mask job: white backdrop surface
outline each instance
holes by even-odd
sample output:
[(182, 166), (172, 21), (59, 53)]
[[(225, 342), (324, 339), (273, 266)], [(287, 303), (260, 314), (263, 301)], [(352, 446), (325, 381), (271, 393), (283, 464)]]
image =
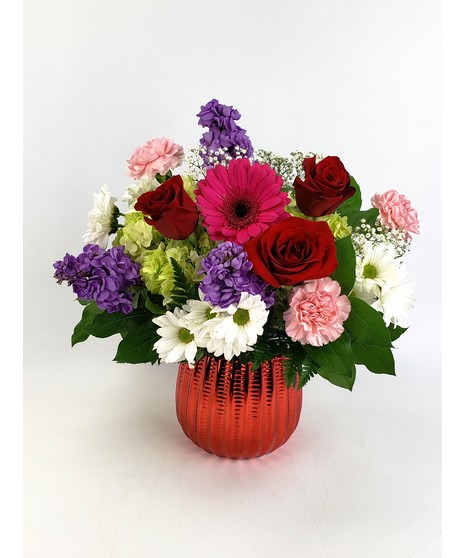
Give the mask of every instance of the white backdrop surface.
[[(244, 2), (116, 0), (25, 0), (24, 262), (25, 552), (26, 558), (127, 558), (203, 556), (370, 558), (437, 558), (441, 554), (441, 348), (439, 335), (441, 299), (440, 3), (432, 0)], [(397, 378), (376, 376), (361, 367), (352, 394), (315, 378), (305, 389), (301, 423), (291, 440), (274, 454), (255, 460), (239, 462), (216, 458), (199, 450), (185, 437), (177, 423), (174, 408), (175, 366), (125, 366), (112, 363), (117, 339), (93, 340), (70, 349), (70, 335), (81, 313), (70, 289), (54, 284), (52, 263), (68, 252), (79, 253), (93, 194), (105, 182), (114, 196), (120, 197), (129, 181), (124, 163), (135, 148), (150, 138), (165, 135), (188, 148), (196, 144), (202, 132), (195, 116), (200, 106), (213, 97), (238, 108), (253, 145), (285, 154), (296, 148), (339, 156), (361, 185), (367, 209), (371, 195), (394, 187), (408, 196), (420, 213), (421, 231), (406, 262), (417, 283), (417, 305), (411, 316), (411, 328), (396, 344)]]

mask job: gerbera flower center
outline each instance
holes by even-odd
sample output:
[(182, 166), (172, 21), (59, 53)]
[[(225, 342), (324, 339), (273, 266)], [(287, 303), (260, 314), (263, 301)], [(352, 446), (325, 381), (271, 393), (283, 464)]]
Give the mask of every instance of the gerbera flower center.
[(259, 212), (259, 210), (256, 203), (254, 203), (254, 199), (232, 198), (225, 206), (225, 210), (224, 212), (230, 227), (238, 229), (244, 228), (251, 223), (256, 222)]
[(372, 279), (376, 277), (377, 275), (377, 271), (375, 267), (371, 264), (366, 264), (364, 267), (363, 271), (363, 275), (365, 278)]
[(234, 209), (234, 210), (236, 217), (241, 218), (245, 217), (249, 212), (250, 210), (250, 204), (244, 201), (240, 201), (235, 204)]

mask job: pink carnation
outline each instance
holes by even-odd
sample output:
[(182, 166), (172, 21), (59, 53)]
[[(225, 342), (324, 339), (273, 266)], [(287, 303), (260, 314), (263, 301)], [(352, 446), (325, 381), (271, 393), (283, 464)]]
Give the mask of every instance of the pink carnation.
[(220, 164), (207, 171), (205, 179), (199, 181), (198, 188), (195, 193), (197, 202), (203, 218), (203, 222), (212, 240), (226, 240), (241, 244), (259, 235), (273, 224), (281, 221), (289, 216), (284, 207), (289, 204), (290, 200), (287, 194), (282, 190), (283, 180), (268, 164), (252, 163), (246, 158), (231, 160), (226, 168)]
[(184, 152), (183, 147), (176, 144), (173, 140), (163, 137), (160, 139), (153, 139), (148, 141), (145, 145), (138, 147), (128, 161), (129, 176), (136, 179), (145, 178), (149, 178), (157, 174), (166, 175), (169, 170), (172, 170), (181, 165), (184, 157)]
[(410, 202), (405, 196), (400, 194), (395, 190), (390, 190), (382, 194), (376, 194), (371, 198), (372, 206), (379, 209), (379, 217), (382, 224), (394, 230), (400, 228), (408, 232), (419, 234), (419, 223), (417, 211), (413, 207)]
[(325, 278), (309, 281), (300, 286), (295, 287), (290, 294), (289, 303), (290, 307), (283, 314), (286, 332), (292, 340), (315, 346), (321, 346), (337, 339), (344, 332), (343, 323), (349, 315), (351, 307), (348, 297), (340, 294), (340, 284), (326, 276)]

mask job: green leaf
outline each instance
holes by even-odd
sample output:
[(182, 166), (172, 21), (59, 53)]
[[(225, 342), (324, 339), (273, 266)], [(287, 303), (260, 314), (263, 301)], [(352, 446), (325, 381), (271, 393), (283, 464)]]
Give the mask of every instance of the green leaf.
[(139, 303), (139, 299), (141, 296), (141, 292), (142, 291), (138, 290), (137, 291), (133, 293), (132, 300), (132, 305), (135, 310), (138, 307)]
[(301, 374), (303, 361), (306, 357), (306, 353), (304, 347), (299, 343), (293, 343), (284, 354), (283, 367), (283, 372), (286, 385), (288, 388), (295, 385), (297, 378), (297, 374)]
[(331, 276), (331, 278), (337, 281), (341, 286), (341, 290), (343, 294), (349, 294), (352, 289), (355, 282), (356, 258), (355, 251), (352, 242), (351, 237), (347, 236), (335, 242), (337, 255), (338, 267)]
[(352, 296), (350, 297), (351, 311), (348, 318), (343, 324), (353, 340), (356, 340), (366, 345), (372, 345), (389, 348), (392, 347), (390, 335), (381, 314), (364, 301)]
[(376, 220), (379, 215), (379, 209), (375, 208), (372, 208), (367, 210), (361, 211), (354, 211), (347, 215), (348, 224), (354, 228), (360, 225), (363, 218), (368, 225), (374, 226)]
[(172, 171), (170, 170), (164, 175), (162, 175), (159, 173), (156, 174), (155, 178), (159, 184), (161, 184), (166, 181), (172, 177)]
[(352, 391), (355, 382), (356, 376), (356, 369), (354, 364), (351, 370), (351, 377), (343, 375), (324, 369), (319, 369), (318, 372), (319, 375), (334, 385)]
[(154, 344), (159, 338), (156, 332), (156, 327), (151, 320), (146, 320), (135, 325), (131, 329), (119, 344), (114, 360), (119, 363), (137, 364), (140, 363), (154, 363), (158, 361), (158, 356), (156, 352), (153, 348)]
[(253, 346), (253, 350), (250, 354), (250, 358), (249, 359), (252, 363), (252, 369), (257, 370), (263, 362), (265, 362), (271, 358), (268, 343), (263, 339), (258, 339), (256, 344)]
[(365, 365), (367, 369), (374, 373), (383, 374), (395, 375), (395, 365), (393, 355), (391, 349), (372, 345), (365, 345), (355, 340), (352, 346), (356, 363)]
[(147, 311), (143, 308), (138, 308), (129, 314), (125, 314), (117, 312), (113, 313), (109, 313), (105, 312), (96, 316), (92, 323), (87, 328), (90, 334), (98, 338), (106, 338), (118, 333), (124, 335), (135, 325), (147, 319)]
[(392, 323), (388, 326), (388, 330), (390, 335), (391, 341), (395, 341), (396, 340), (407, 331), (408, 328), (403, 328), (399, 326), (395, 327)]
[(283, 363), (283, 373), (285, 381), (286, 387), (288, 388), (295, 385), (297, 376), (298, 370), (291, 355), (284, 358)]
[(355, 211), (359, 211), (362, 204), (361, 191), (359, 186), (353, 177), (351, 175), (350, 180), (350, 185), (356, 189), (355, 194), (342, 203), (337, 209), (337, 213), (342, 216), (347, 216)]
[(302, 389), (315, 374), (318, 373), (318, 365), (307, 355), (302, 362), (299, 376), (298, 389)]
[(91, 326), (96, 316), (104, 312), (103, 310), (99, 309), (94, 301), (90, 302), (90, 304), (87, 300), (87, 305), (84, 307), (81, 320), (76, 326), (73, 333), (71, 338), (71, 342), (72, 346), (80, 342), (85, 342), (91, 334), (88, 328)]
[(145, 306), (152, 314), (157, 315), (163, 315), (166, 313), (166, 309), (154, 303), (149, 299), (148, 298), (145, 302)]
[(198, 299), (198, 291), (194, 284), (188, 280), (184, 272), (178, 262), (174, 258), (170, 258), (170, 261), (173, 268), (174, 276), (174, 286), (171, 292), (170, 296), (176, 305), (183, 305), (188, 299)]
[(320, 347), (313, 347), (309, 350), (312, 360), (316, 361), (318, 368), (318, 374), (334, 384), (351, 390), (355, 380), (355, 365), (350, 338), (347, 332), (344, 332), (339, 338), (332, 342)]

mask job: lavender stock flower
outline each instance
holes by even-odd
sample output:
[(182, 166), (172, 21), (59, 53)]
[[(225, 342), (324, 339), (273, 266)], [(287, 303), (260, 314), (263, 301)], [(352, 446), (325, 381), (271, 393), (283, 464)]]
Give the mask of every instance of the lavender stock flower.
[(200, 111), (197, 115), (201, 126), (209, 128), (209, 130), (203, 134), (200, 140), (201, 150), (200, 154), (206, 166), (212, 166), (212, 161), (219, 162), (226, 161), (239, 156), (252, 157), (254, 152), (250, 139), (246, 134), (246, 130), (237, 125), (236, 121), (241, 117), (240, 113), (231, 106), (221, 104), (215, 99), (202, 106)]
[(129, 287), (141, 284), (139, 273), (140, 265), (132, 261), (130, 257), (124, 253), (124, 246), (118, 246), (105, 251), (97, 245), (89, 244), (83, 247), (83, 252), (76, 257), (66, 254), (63, 260), (54, 263), (55, 271), (54, 277), (61, 283), (65, 280), (73, 288), (73, 292), (80, 298), (87, 300), (94, 300), (99, 308), (109, 313), (118, 312), (128, 314), (133, 311), (132, 302), (132, 293), (128, 291)]
[(275, 293), (266, 282), (251, 271), (253, 265), (248, 259), (247, 254), (240, 245), (228, 241), (220, 244), (217, 248), (213, 249), (207, 257), (203, 259), (202, 264), (203, 271), (206, 275), (199, 287), (206, 301), (224, 308), (239, 301), (241, 296), (241, 292), (247, 292), (253, 295), (260, 295), (267, 308), (271, 307), (275, 301)]
[(206, 104), (207, 105), (201, 107), (200, 111), (197, 115), (199, 118), (199, 124), (203, 127), (232, 129), (236, 126), (235, 121), (240, 119), (241, 116), (238, 110), (233, 108), (232, 106), (227, 106), (219, 103), (217, 99), (213, 99)]

